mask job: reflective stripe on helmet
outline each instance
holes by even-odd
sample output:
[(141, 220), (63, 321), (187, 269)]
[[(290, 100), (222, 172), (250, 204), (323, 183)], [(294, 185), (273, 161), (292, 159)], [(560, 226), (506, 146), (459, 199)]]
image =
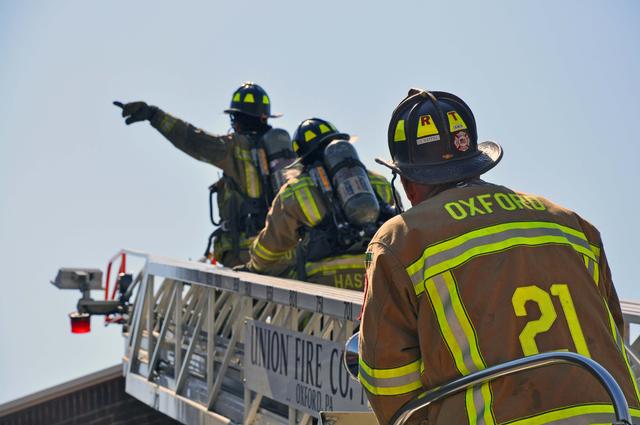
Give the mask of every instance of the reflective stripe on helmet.
[(401, 367), (384, 369), (375, 369), (366, 364), (367, 363), (360, 357), (358, 378), (367, 391), (375, 395), (391, 396), (405, 394), (416, 390), (422, 388), (421, 375), (424, 369), (424, 365), (420, 359)]
[(310, 142), (308, 141), (313, 140), (316, 136), (316, 134), (310, 130), (306, 130), (304, 134), (305, 142)]
[(402, 119), (397, 122), (394, 135), (394, 142), (399, 142), (406, 141), (405, 126), (405, 121)]
[(413, 283), (416, 295), (420, 295), (425, 289), (425, 281), (434, 276), (456, 267), (477, 256), (503, 251), (510, 248), (521, 246), (540, 246), (550, 244), (568, 245), (578, 252), (597, 262), (596, 257), (584, 233), (556, 223), (544, 222), (514, 222), (496, 225), (472, 231), (446, 241), (431, 246), (425, 249), (421, 257), (406, 269)]

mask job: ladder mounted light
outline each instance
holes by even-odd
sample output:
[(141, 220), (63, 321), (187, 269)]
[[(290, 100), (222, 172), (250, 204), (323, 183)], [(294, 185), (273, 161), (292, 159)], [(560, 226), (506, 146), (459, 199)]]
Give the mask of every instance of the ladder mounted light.
[(75, 334), (79, 334), (88, 333), (91, 331), (91, 315), (87, 313), (72, 312), (69, 315), (71, 327), (71, 332)]
[(91, 315), (102, 315), (106, 316), (114, 314), (121, 314), (125, 311), (125, 307), (131, 294), (130, 293), (132, 278), (131, 274), (120, 273), (116, 282), (116, 286), (119, 290), (119, 299), (105, 300), (95, 300), (90, 296), (91, 290), (103, 290), (102, 283), (102, 271), (98, 269), (85, 269), (61, 268), (58, 273), (55, 280), (50, 283), (61, 289), (71, 289), (80, 290), (82, 296), (78, 302), (76, 311), (69, 314), (72, 333), (87, 333), (91, 331)]

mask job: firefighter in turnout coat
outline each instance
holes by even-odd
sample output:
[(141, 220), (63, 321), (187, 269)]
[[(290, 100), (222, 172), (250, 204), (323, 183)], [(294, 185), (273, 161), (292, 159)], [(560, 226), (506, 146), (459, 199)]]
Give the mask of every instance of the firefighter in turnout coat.
[[(211, 237), (215, 237), (214, 244), (213, 257), (229, 268), (249, 261), (248, 250), (255, 236), (262, 229), (268, 208), (275, 194), (270, 188), (260, 171), (255, 152), (257, 145), (266, 139), (290, 143), (289, 134), (283, 129), (272, 129), (266, 119), (281, 116), (271, 114), (271, 102), (269, 96), (259, 85), (248, 82), (239, 87), (233, 94), (230, 107), (223, 112), (230, 115), (233, 132), (225, 135), (213, 135), (167, 113), (155, 106), (148, 105), (144, 102), (114, 103), (121, 108), (127, 124), (146, 120), (176, 147), (196, 159), (218, 167), (223, 171), (223, 177), (211, 187), (212, 193), (217, 195), (217, 200), (220, 222), (216, 224), (211, 213), (212, 222), (220, 227)], [(208, 246), (206, 255), (210, 255)]]
[[(640, 418), (638, 387), (631, 371), (623, 343), (623, 319), (599, 232), (579, 215), (538, 196), (530, 195), (480, 180), (479, 176), (495, 166), (502, 157), (501, 147), (493, 142), (477, 143), (476, 125), (472, 112), (462, 100), (452, 94), (412, 89), (393, 113), (387, 139), (393, 161), (383, 163), (399, 175), (413, 208), (385, 223), (371, 241), (367, 254), (368, 288), (365, 295), (360, 338), (360, 378), (380, 424), (390, 423), (400, 408), (426, 390), (493, 365), (542, 352), (568, 350), (591, 358), (605, 367), (622, 387), (634, 417)], [(412, 423), (445, 424), (580, 424), (611, 423), (613, 408), (605, 391), (586, 370), (562, 364), (524, 372), (470, 388), (415, 414)]]
[[(312, 118), (302, 122), (294, 134), (293, 145), (304, 168), (301, 172), (296, 170), (277, 195), (267, 216), (265, 227), (256, 238), (251, 250), (251, 259), (247, 269), (260, 273), (274, 275), (286, 275), (302, 280), (347, 289), (364, 290), (364, 255), (368, 242), (381, 223), (395, 214), (391, 185), (384, 177), (366, 170), (359, 161), (347, 134), (341, 133), (330, 123), (322, 119)], [(296, 267), (292, 270), (288, 261), (281, 260), (290, 249), (296, 249)], [(343, 202), (353, 192), (359, 196), (356, 211), (353, 197)], [(325, 159), (325, 150), (329, 150), (334, 163)], [(332, 179), (332, 172), (335, 168), (337, 174)], [(346, 187), (344, 182), (353, 184)]]

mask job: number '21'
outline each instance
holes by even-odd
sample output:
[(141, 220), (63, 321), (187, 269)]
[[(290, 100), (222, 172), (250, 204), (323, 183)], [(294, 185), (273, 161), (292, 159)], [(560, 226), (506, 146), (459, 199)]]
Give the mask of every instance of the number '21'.
[[(539, 353), (535, 338), (537, 334), (547, 332), (556, 320), (557, 314), (551, 296), (547, 292), (535, 285), (517, 288), (513, 293), (512, 302), (516, 316), (521, 317), (528, 316), (524, 305), (529, 301), (535, 302), (539, 307), (541, 314), (538, 319), (527, 322), (519, 337), (520, 342), (524, 355), (527, 356)], [(589, 351), (576, 312), (568, 286), (564, 284), (553, 284), (550, 288), (550, 293), (559, 298), (564, 316), (569, 327), (570, 334), (575, 345), (577, 353), (590, 357)]]

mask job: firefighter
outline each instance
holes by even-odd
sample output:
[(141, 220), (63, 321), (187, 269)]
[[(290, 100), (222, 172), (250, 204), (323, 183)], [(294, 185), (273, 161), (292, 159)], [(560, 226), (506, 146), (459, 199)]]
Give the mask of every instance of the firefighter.
[(364, 290), (364, 255), (368, 242), (381, 223), (395, 214), (394, 203), (390, 184), (384, 177), (367, 171), (359, 159), (348, 134), (341, 133), (329, 122), (316, 117), (302, 121), (293, 137), (293, 148), (300, 157), (299, 161), (303, 166), (303, 170), (290, 178), (277, 195), (267, 216), (265, 227), (259, 234), (253, 244), (248, 269), (255, 272), (273, 275), (286, 275), (289, 264), (280, 260), (290, 250), (296, 248), (296, 267), (289, 276), (302, 280), (348, 289)]
[[(295, 160), (289, 135), (285, 130), (272, 128), (266, 120), (282, 116), (271, 114), (271, 101), (265, 90), (256, 84), (247, 81), (233, 93), (230, 107), (223, 112), (229, 114), (233, 132), (226, 135), (212, 135), (151, 105), (141, 101), (128, 103), (114, 102), (120, 109), (127, 125), (146, 120), (176, 147), (196, 159), (213, 165), (223, 170), (223, 177), (210, 188), (212, 198), (215, 193), (217, 197), (220, 221), (216, 223), (211, 212), (211, 219), (218, 228), (209, 239), (209, 243), (205, 255), (217, 259), (221, 264), (230, 267), (245, 263), (249, 260), (248, 249), (255, 236), (262, 228), (268, 208), (277, 190), (270, 184), (280, 171), (275, 169), (269, 176), (268, 164), (257, 156), (266, 145), (284, 146), (278, 159), (270, 164), (278, 163), (279, 169)], [(212, 255), (209, 250), (212, 238), (216, 238)]]
[[(498, 144), (489, 141), (478, 144), (476, 125), (471, 109), (453, 94), (412, 89), (394, 111), (387, 132), (392, 162), (377, 160), (399, 175), (413, 208), (385, 223), (372, 240), (367, 250), (367, 282), (360, 335), (360, 378), (380, 424), (389, 424), (402, 406), (425, 391), (492, 365), (542, 352), (568, 350), (594, 359), (611, 373), (623, 389), (634, 415), (640, 419), (638, 392), (623, 345), (623, 319), (598, 230), (578, 215), (543, 198), (482, 181), (479, 177), (499, 163), (503, 151)], [(445, 424), (558, 424), (611, 423), (613, 410), (607, 395), (588, 372), (565, 364), (520, 373), (470, 388), (415, 414), (414, 423)]]

